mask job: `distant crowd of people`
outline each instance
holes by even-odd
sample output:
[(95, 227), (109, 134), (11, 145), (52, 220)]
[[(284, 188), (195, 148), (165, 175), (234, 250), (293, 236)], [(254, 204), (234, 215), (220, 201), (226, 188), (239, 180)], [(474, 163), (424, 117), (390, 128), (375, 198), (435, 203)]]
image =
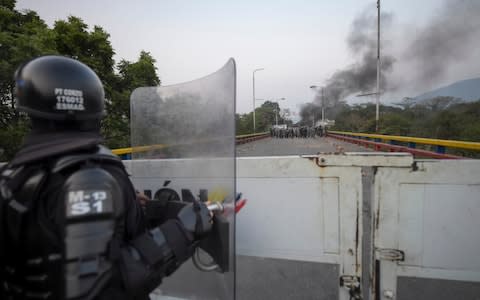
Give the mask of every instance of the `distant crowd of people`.
[(322, 126), (313, 127), (313, 126), (297, 126), (293, 127), (282, 128), (274, 127), (270, 128), (270, 136), (273, 138), (313, 138), (317, 136), (321, 137), (325, 135), (326, 131)]

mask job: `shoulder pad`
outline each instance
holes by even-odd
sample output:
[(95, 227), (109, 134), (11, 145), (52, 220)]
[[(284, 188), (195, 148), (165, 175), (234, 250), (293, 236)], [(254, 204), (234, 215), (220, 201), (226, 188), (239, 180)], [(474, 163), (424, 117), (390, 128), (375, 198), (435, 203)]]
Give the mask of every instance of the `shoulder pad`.
[(105, 214), (118, 216), (122, 214), (124, 209), (122, 190), (121, 186), (113, 176), (105, 170), (98, 167), (92, 168), (85, 168), (77, 171), (70, 175), (65, 182), (63, 188), (67, 218), (71, 218), (95, 215), (101, 215)]
[(113, 164), (117, 164), (123, 168), (123, 164), (120, 158), (112, 153), (110, 149), (102, 145), (99, 145), (96, 152), (92, 153), (80, 154), (65, 156), (58, 159), (52, 167), (51, 171), (54, 173), (59, 172), (64, 169), (75, 165), (81, 163), (88, 161), (95, 161), (101, 163), (101, 162)]

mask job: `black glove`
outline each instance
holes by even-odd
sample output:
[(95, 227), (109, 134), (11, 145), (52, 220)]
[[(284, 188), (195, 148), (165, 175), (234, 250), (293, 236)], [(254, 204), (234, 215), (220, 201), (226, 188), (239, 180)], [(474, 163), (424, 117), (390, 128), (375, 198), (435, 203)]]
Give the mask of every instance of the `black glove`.
[(185, 206), (178, 212), (177, 218), (184, 227), (186, 231), (192, 234), (195, 239), (200, 239), (206, 235), (211, 230), (212, 226), (212, 220), (210, 212), (207, 207), (203, 202), (196, 201)]

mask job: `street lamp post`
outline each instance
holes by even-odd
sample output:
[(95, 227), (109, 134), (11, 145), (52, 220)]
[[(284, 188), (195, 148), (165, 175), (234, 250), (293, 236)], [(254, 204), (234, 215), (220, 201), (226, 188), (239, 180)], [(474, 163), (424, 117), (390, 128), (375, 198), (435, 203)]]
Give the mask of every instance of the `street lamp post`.
[(258, 68), (253, 71), (253, 132), (256, 133), (255, 113), (255, 102), (256, 101), (255, 94), (255, 72), (264, 70), (264, 68)]

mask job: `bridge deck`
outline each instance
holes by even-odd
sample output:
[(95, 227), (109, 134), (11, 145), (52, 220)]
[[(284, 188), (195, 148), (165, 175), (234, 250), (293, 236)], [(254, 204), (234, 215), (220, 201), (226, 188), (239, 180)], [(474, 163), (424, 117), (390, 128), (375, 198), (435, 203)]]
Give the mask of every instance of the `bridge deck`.
[(237, 156), (274, 156), (297, 155), (314, 155), (318, 153), (360, 152), (367, 152), (372, 150), (367, 148), (337, 140), (329, 137), (318, 137), (314, 138), (297, 138), (289, 139), (267, 138), (244, 144), (237, 146)]

